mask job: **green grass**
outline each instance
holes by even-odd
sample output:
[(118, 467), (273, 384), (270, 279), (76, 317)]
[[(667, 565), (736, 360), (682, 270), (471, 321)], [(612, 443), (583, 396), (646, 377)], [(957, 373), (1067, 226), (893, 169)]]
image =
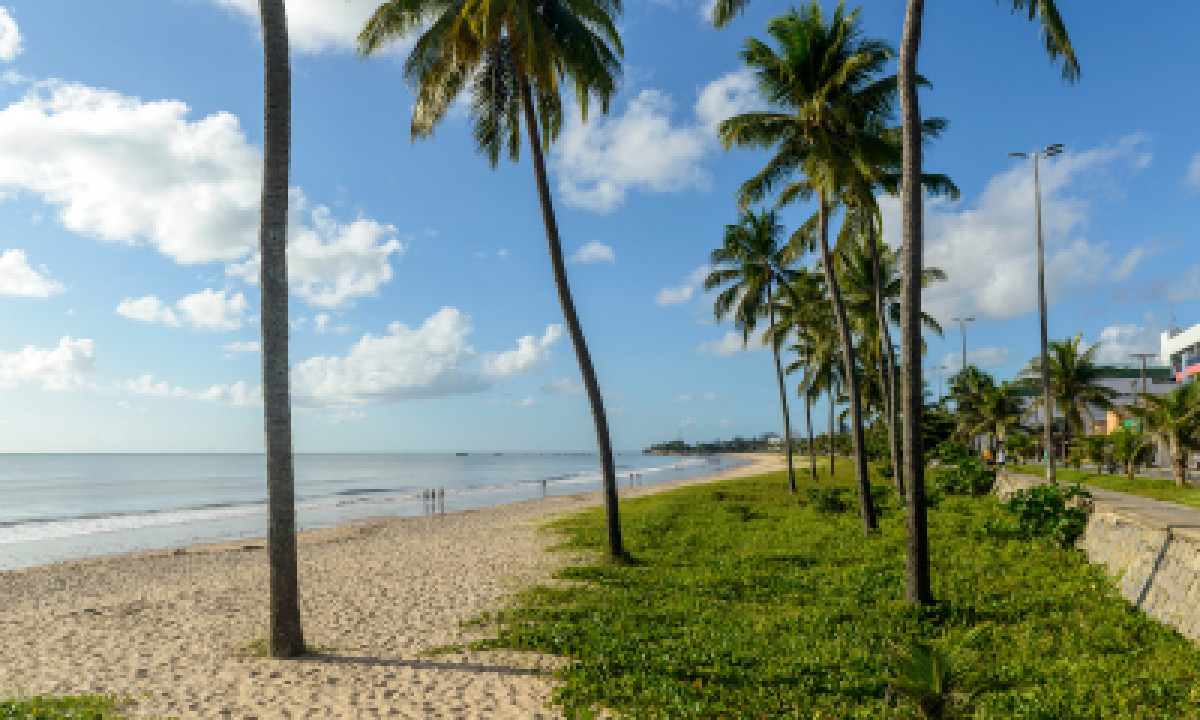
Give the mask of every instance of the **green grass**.
[[(992, 687), (975, 703), (976, 718), (1200, 718), (1200, 655), (1186, 639), (1140, 614), (1119, 597), (1102, 569), (1088, 565), (1081, 552), (980, 534), (976, 530), (1003, 513), (995, 499), (948, 497), (929, 513), (934, 607), (920, 611), (904, 604), (904, 520), (893, 498), (883, 514), (880, 535), (864, 538), (856, 510), (841, 514), (821, 513), (787, 492), (785, 475), (778, 473), (694, 487), (622, 502), (623, 529), (633, 565), (599, 563), (562, 570), (559, 577), (582, 582), (525, 591), (514, 609), (499, 615), (498, 639), (480, 645), (540, 651), (575, 658), (579, 662), (559, 672), (564, 682), (556, 697), (571, 717), (585, 717), (598, 705), (637, 718), (916, 718), (913, 707), (885, 699), (888, 654), (914, 637), (952, 646), (967, 643), (974, 657), (963, 686)], [(567, 548), (601, 550), (604, 546), (603, 514), (598, 509), (554, 523), (551, 528), (568, 536)], [(834, 482), (850, 485), (849, 467)]]
[[(1061, 482), (1081, 484), (1174, 503), (1194, 508), (1200, 509), (1200, 489), (1192, 486), (1177, 487), (1173, 477), (1163, 478), (1154, 478), (1135, 475), (1132, 481), (1123, 473), (1113, 475), (1066, 468), (1056, 468), (1056, 476)], [(1011, 469), (1015, 472), (1044, 477), (1045, 471), (1044, 466), (1018, 466)]]
[(114, 712), (129, 701), (105, 694), (101, 696), (40, 697), (0, 700), (0, 719), (41, 720), (55, 720), (69, 718), (75, 720), (114, 720), (124, 716)]

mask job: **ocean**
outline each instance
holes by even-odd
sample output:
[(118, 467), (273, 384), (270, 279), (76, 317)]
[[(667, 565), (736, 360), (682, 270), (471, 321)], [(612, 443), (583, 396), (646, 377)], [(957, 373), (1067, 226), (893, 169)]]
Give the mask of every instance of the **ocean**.
[[(5, 454), (0, 459), (0, 571), (76, 559), (266, 536), (266, 483), (265, 456), (257, 454)], [(429, 511), (422, 492), (431, 489), (444, 489), (444, 511), (449, 512), (547, 496), (601, 490), (600, 462), (596, 455), (475, 453), (463, 455), (423, 454), (296, 454), (295, 482), (298, 529), (305, 530), (333, 526), (367, 518), (417, 516)], [(618, 486), (646, 485), (721, 472), (744, 462), (731, 457), (616, 456)]]

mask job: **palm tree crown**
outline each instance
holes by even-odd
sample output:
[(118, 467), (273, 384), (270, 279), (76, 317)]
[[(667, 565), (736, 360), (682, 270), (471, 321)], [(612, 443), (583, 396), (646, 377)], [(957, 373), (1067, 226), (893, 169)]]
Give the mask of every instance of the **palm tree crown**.
[[(1099, 348), (1099, 342), (1081, 352), (1081, 334), (1069, 339), (1050, 342), (1048, 355), (1051, 390), (1055, 406), (1063, 413), (1066, 423), (1066, 438), (1070, 439), (1072, 432), (1083, 428), (1083, 416), (1093, 417), (1093, 409), (1109, 409), (1116, 394), (1115, 390), (1101, 384), (1101, 369), (1094, 361)], [(1023, 374), (1026, 378), (1040, 378), (1042, 363), (1039, 356), (1032, 359)], [(1043, 398), (1036, 398), (1030, 407), (1037, 407), (1043, 404)]]

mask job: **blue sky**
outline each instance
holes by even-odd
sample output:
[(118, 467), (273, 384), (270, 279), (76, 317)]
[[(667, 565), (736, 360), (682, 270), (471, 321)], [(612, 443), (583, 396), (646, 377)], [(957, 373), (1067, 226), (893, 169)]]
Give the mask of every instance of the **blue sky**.
[[(68, 4), (29, 0), (4, 5), (0, 38), (0, 452), (254, 452), (262, 448), (255, 251), (262, 131), (262, 61), (255, 0), (135, 0)], [(463, 113), (452, 114), (429, 141), (408, 143), (412, 96), (399, 75), (404, 48), (364, 61), (353, 53), (353, 39), (374, 0), (289, 0), (293, 72), (292, 351), (296, 450), (304, 452), (590, 451), (595, 448), (591, 422), (555, 297), (529, 159), (492, 170), (472, 146)], [(1130, 351), (1155, 351), (1173, 312), (1183, 327), (1199, 322), (1200, 259), (1190, 245), (1200, 204), (1200, 141), (1195, 137), (1196, 94), (1185, 79), (1200, 5), (1148, 0), (1134, 14), (1080, 0), (1058, 0), (1082, 65), (1081, 82), (1067, 86), (1045, 55), (1035, 26), (985, 0), (929, 2), (919, 69), (934, 85), (922, 95), (923, 113), (948, 117), (949, 131), (927, 152), (926, 167), (953, 176), (963, 199), (928, 204), (926, 261), (950, 275), (926, 293), (926, 307), (947, 326), (946, 337), (929, 337), (928, 367), (960, 364), (961, 335), (949, 318), (969, 314), (968, 358), (1004, 379), (1017, 373), (1038, 348), (1031, 167), (1006, 154), (1064, 142), (1066, 154), (1042, 166), (1052, 339), (1080, 333), (1110, 361), (1126, 361)], [(732, 191), (765, 156), (719, 148), (714, 123), (759, 103), (736, 52), (784, 3), (756, 0), (746, 15), (719, 32), (704, 22), (705, 0), (630, 2), (620, 23), (626, 50), (621, 89), (607, 116), (571, 117), (548, 159), (572, 286), (606, 399), (616, 448), (626, 452), (679, 435), (694, 441), (777, 430), (781, 422), (770, 356), (755, 344), (743, 351), (697, 284), (726, 224), (737, 220)], [(867, 35), (899, 42), (903, 2), (866, 0), (861, 11)], [(885, 202), (886, 240), (898, 243), (899, 208)], [(791, 228), (812, 211), (799, 205), (782, 213)]]

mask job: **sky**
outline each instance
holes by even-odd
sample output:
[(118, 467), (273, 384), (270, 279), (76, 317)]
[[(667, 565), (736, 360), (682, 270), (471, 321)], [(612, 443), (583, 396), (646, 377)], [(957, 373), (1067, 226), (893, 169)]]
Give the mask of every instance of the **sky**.
[[(116, 0), (106, 3), (21, 1), (0, 8), (0, 452), (260, 452), (263, 446), (256, 251), (262, 150), (262, 54), (256, 0)], [(299, 452), (587, 452), (596, 449), (593, 426), (555, 293), (528, 152), (493, 169), (475, 149), (461, 105), (424, 141), (408, 140), (413, 97), (401, 74), (406, 42), (367, 60), (354, 54), (354, 37), (379, 0), (287, 0), (294, 84), (289, 234), (291, 346), (295, 449)], [(1186, 79), (1200, 4), (1145, 0), (1134, 13), (1086, 0), (1058, 0), (1083, 70), (1078, 84), (1067, 84), (1046, 55), (1036, 26), (987, 0), (928, 2), (918, 69), (933, 85), (921, 93), (923, 115), (947, 117), (950, 128), (926, 153), (926, 169), (951, 175), (962, 197), (927, 201), (925, 261), (949, 276), (925, 292), (925, 308), (945, 326), (945, 336), (927, 335), (926, 373), (934, 388), (963, 361), (957, 317), (974, 316), (966, 328), (967, 359), (1003, 380), (1014, 377), (1039, 350), (1032, 163), (1007, 155), (1063, 142), (1065, 153), (1040, 165), (1051, 340), (1080, 334), (1108, 362), (1128, 362), (1130, 352), (1157, 352), (1161, 331), (1200, 323), (1200, 257), (1190, 244), (1200, 206), (1200, 142), (1195, 131), (1197, 95)], [(733, 193), (768, 157), (760, 152), (721, 149), (714, 128), (725, 117), (763, 106), (737, 51), (787, 5), (760, 0), (722, 31), (707, 24), (707, 0), (645, 0), (627, 3), (619, 24), (625, 49), (621, 82), (608, 114), (570, 112), (547, 160), (571, 285), (605, 399), (615, 448), (624, 453), (676, 437), (697, 441), (782, 430), (771, 354), (713, 319), (713, 295), (700, 286), (725, 225), (738, 220)], [(863, 33), (898, 45), (905, 4), (891, 0), (862, 0)], [(900, 214), (896, 201), (884, 199), (885, 241), (898, 246)], [(790, 230), (814, 211), (800, 203), (780, 211)], [(816, 431), (825, 429), (825, 408), (813, 410)], [(793, 426), (803, 428), (803, 408), (793, 402)]]

